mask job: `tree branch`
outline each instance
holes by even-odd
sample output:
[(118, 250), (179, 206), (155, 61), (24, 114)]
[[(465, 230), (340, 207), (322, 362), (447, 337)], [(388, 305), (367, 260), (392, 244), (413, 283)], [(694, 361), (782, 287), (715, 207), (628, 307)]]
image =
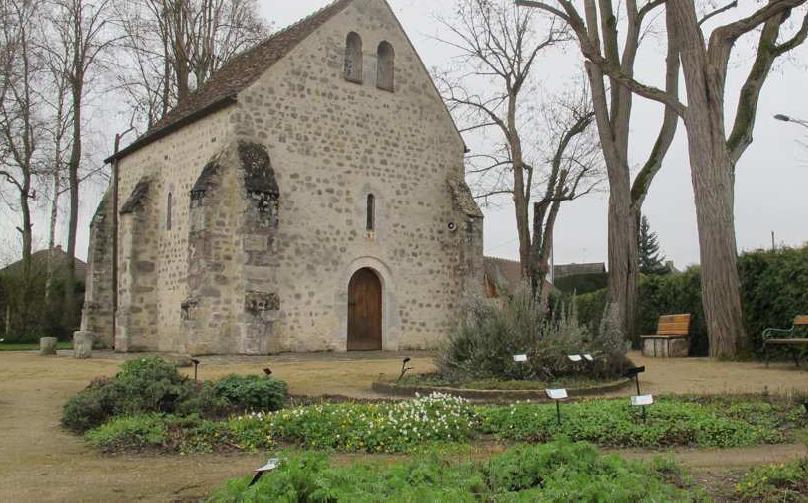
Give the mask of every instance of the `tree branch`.
[(713, 11), (707, 14), (698, 21), (698, 25), (700, 26), (710, 19), (727, 11), (737, 7), (738, 3), (737, 0), (733, 0), (733, 1), (724, 6)]

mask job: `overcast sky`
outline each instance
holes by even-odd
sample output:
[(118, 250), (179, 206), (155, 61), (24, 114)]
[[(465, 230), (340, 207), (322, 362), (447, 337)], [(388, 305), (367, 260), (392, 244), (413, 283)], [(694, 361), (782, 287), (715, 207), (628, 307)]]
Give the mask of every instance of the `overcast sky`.
[[(762, 92), (754, 144), (743, 157), (737, 169), (736, 192), (736, 225), (739, 249), (746, 250), (771, 246), (771, 231), (775, 232), (777, 244), (797, 246), (808, 241), (808, 145), (808, 129), (776, 121), (771, 117), (778, 112), (808, 119), (808, 49), (804, 46), (793, 53), (792, 60), (778, 64)], [(676, 140), (652, 188), (644, 208), (653, 228), (659, 235), (664, 253), (680, 267), (699, 262), (697, 232), (684, 129), (680, 123)], [(557, 263), (596, 261), (606, 261), (606, 214), (607, 196), (605, 191), (564, 206), (556, 227), (555, 256)], [(434, 19), (434, 14), (451, 15), (452, 0), (389, 0), (428, 68), (445, 67), (455, 51), (434, 38), (443, 35), (440, 24)], [(512, 206), (504, 201), (500, 208), (486, 208), (485, 254), (517, 259), (518, 251)], [(632, 128), (632, 164), (639, 165), (652, 142), (661, 117), (661, 107), (638, 98)], [(276, 30), (292, 23), (327, 4), (330, 0), (259, 0), (264, 15)], [(565, 84), (581, 62), (574, 46), (564, 54), (541, 62), (537, 68), (543, 86), (551, 90)], [(637, 74), (640, 79), (661, 85), (660, 45), (651, 39), (640, 55)], [(741, 57), (735, 58), (728, 88), (729, 103), (735, 101), (738, 87), (751, 59), (751, 52), (740, 49)], [(86, 256), (88, 220), (98, 201), (94, 199), (83, 204), (84, 217), (78, 250), (81, 256)], [(474, 152), (485, 148), (470, 139), (469, 146)], [(3, 224), (7, 238), (10, 220)], [(13, 216), (5, 209), (0, 216)]]

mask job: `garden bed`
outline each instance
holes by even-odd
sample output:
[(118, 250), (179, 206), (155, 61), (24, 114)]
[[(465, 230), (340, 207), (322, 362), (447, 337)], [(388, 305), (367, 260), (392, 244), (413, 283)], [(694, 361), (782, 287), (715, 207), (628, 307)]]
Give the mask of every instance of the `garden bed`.
[(372, 384), (372, 388), (375, 392), (391, 396), (412, 397), (419, 394), (442, 393), (474, 400), (493, 402), (520, 400), (549, 401), (545, 392), (546, 388), (566, 388), (570, 397), (581, 397), (602, 395), (622, 389), (630, 385), (632, 381), (626, 378), (621, 378), (600, 382), (589, 379), (571, 379), (550, 383), (537, 381), (497, 380), (490, 379), (453, 383), (430, 374), (409, 376), (399, 381), (377, 381)]
[(460, 398), (438, 394), (407, 401), (372, 403), (324, 403), (290, 408), (268, 413), (256, 412), (218, 421), (203, 419), (197, 416), (181, 417), (157, 414), (118, 417), (87, 433), (86, 438), (95, 447), (106, 452), (125, 452), (149, 450), (173, 453), (217, 452), (239, 450), (248, 452), (289, 447), (353, 453), (413, 453), (441, 445), (459, 446), (481, 441), (545, 443), (560, 438), (591, 442), (604, 447), (664, 448), (669, 447), (727, 448), (792, 442), (799, 430), (808, 427), (808, 419), (797, 404), (784, 401), (771, 402), (758, 399), (663, 398), (648, 409), (646, 421), (625, 399), (589, 400), (562, 404), (562, 424), (558, 425), (555, 407), (551, 404), (519, 403), (508, 405), (474, 405)]
[(364, 461), (351, 466), (331, 467), (324, 454), (281, 456), (279, 467), (261, 478), (255, 485), (249, 486), (251, 476), (228, 481), (209, 498), (215, 502), (291, 501), (369, 502), (374, 501), (430, 501), (453, 502), (470, 501), (645, 501), (698, 501), (703, 499), (700, 492), (692, 489), (677, 465), (659, 460), (649, 464), (625, 461), (614, 455), (601, 455), (590, 445), (562, 441), (540, 446), (518, 446), (484, 461), (464, 462), (442, 459), (434, 452), (415, 460), (391, 465)]

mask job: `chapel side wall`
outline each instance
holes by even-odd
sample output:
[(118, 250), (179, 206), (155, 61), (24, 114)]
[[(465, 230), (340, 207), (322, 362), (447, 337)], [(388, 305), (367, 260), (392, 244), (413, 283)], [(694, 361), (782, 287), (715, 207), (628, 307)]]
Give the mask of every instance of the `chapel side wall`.
[[(351, 273), (364, 264), (378, 270), (384, 285), (384, 349), (432, 347), (453, 327), (464, 293), (481, 288), (482, 282), (469, 285), (479, 272), (468, 270), (482, 260), (481, 218), (471, 219), (453, 203), (448, 179), (462, 180), (464, 146), (425, 70), (384, 4), (375, 0), (358, 0), (321, 27), (239, 96), (239, 105), (231, 117), (236, 135), (267, 146), (280, 191), (275, 250), (277, 265), (276, 277), (281, 322), (279, 332), (285, 350), (345, 350), (347, 322), (347, 286)], [(363, 37), (364, 83), (360, 85), (343, 79), (345, 38), (351, 30)], [(376, 89), (376, 47), (385, 40), (395, 48), (395, 93)], [(366, 230), (366, 195), (375, 195), (376, 225), (372, 233)], [(449, 222), (456, 224), (457, 231), (449, 231)]]
[[(142, 225), (150, 238), (148, 246), (154, 249), (154, 297), (156, 305), (156, 337), (142, 350), (185, 352), (185, 341), (181, 318), (183, 304), (187, 299), (188, 251), (190, 190), (210, 159), (229, 144), (229, 109), (224, 109), (184, 127), (124, 157), (119, 163), (119, 203), (123, 205), (140, 179), (146, 177), (150, 178), (150, 192), (151, 218)], [(122, 266), (124, 248), (120, 247), (118, 256), (119, 270), (119, 298), (135, 299), (124, 289), (127, 282)], [(171, 229), (167, 228), (168, 192), (172, 193), (172, 208)], [(119, 243), (123, 243), (127, 237), (123, 228), (119, 228)], [(134, 312), (130, 309), (130, 317), (138, 318), (138, 306), (134, 305)], [(145, 242), (135, 242), (131, 245), (136, 248), (146, 246)], [(121, 303), (120, 309), (128, 307)], [(226, 290), (223, 295), (230, 295)]]

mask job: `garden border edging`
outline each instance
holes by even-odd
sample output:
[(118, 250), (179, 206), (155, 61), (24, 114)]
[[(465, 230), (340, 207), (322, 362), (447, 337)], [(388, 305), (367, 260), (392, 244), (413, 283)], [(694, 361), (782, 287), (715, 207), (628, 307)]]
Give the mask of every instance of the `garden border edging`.
[[(486, 390), (457, 388), (438, 386), (414, 385), (400, 385), (393, 382), (376, 381), (370, 386), (373, 391), (390, 396), (411, 397), (417, 393), (422, 394), (429, 394), (435, 392), (448, 394), (474, 400), (521, 400), (550, 401), (543, 389), (531, 390)], [(576, 397), (595, 396), (619, 390), (630, 385), (633, 381), (627, 378), (623, 378), (616, 381), (609, 382), (602, 385), (566, 389), (571, 398)]]

